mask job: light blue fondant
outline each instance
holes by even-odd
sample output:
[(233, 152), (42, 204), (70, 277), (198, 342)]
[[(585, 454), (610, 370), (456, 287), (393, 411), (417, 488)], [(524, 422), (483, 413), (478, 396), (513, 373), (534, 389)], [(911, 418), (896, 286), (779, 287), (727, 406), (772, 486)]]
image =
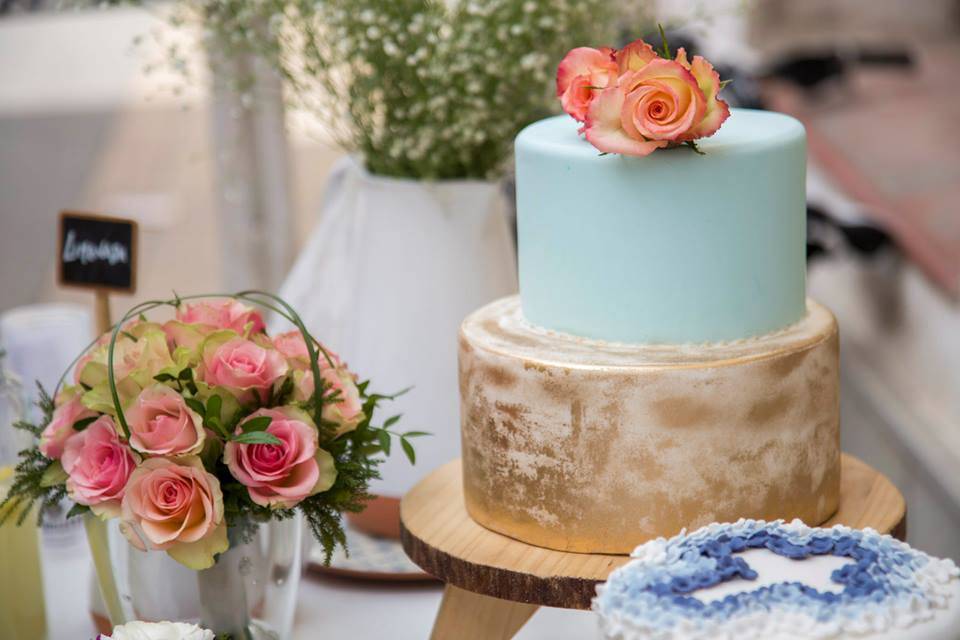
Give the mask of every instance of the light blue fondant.
[(805, 311), (805, 132), (799, 121), (778, 113), (737, 109), (714, 136), (699, 141), (702, 157), (688, 148), (658, 150), (644, 158), (601, 154), (577, 133), (578, 124), (566, 115), (545, 119), (525, 128), (516, 139), (516, 165), (520, 284), (523, 312), (530, 322), (550, 329), (608, 341), (678, 343), (734, 340), (771, 332), (801, 319)]

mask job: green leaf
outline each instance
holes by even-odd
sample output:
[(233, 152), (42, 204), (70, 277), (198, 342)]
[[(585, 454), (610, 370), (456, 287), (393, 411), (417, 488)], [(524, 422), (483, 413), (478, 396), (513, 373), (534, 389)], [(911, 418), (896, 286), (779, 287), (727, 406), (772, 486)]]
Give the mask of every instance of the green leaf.
[(214, 395), (209, 398), (207, 403), (205, 419), (214, 424), (218, 423), (220, 421), (220, 417), (222, 405), (222, 399), (219, 395)]
[(281, 440), (274, 435), (264, 431), (257, 431), (253, 432), (243, 433), (234, 436), (230, 439), (233, 441), (242, 444), (273, 444), (275, 445), (282, 444)]
[(404, 452), (407, 457), (412, 465), (416, 465), (416, 458), (415, 451), (413, 447), (405, 438), (401, 437), (400, 442)]
[(658, 23), (658, 28), (662, 41), (662, 57), (666, 59), (671, 59), (672, 57), (669, 47), (664, 28), (661, 23)]
[(268, 428), (272, 421), (271, 416), (260, 416), (249, 419), (240, 425), (243, 433), (263, 432)]
[(683, 144), (691, 149), (698, 155), (706, 155), (699, 147), (695, 141), (690, 140), (683, 143)]
[(292, 377), (288, 376), (283, 381), (277, 394), (277, 399), (282, 399), (292, 393), (294, 389), (294, 381)]
[(188, 367), (182, 370), (181, 370), (177, 378), (182, 381), (191, 381), (193, 378), (193, 372), (191, 368)]
[(76, 431), (82, 431), (99, 418), (99, 416), (93, 416), (77, 420), (73, 425), (73, 429)]
[(387, 455), (390, 455), (391, 445), (391, 438), (389, 433), (385, 430), (377, 430), (377, 436), (380, 447)]
[(380, 394), (370, 394), (367, 398), (368, 402), (370, 400), (376, 401), (385, 400), (394, 400), (399, 397), (406, 394), (414, 388), (412, 385), (399, 391), (393, 394), (388, 395)]
[(53, 461), (44, 471), (40, 480), (40, 486), (46, 488), (64, 484), (68, 478), (67, 474), (59, 461)]
[(169, 373), (160, 373), (156, 375), (155, 374), (154, 379), (158, 382), (166, 382), (176, 380), (174, 376)]
[(391, 417), (387, 419), (384, 423), (382, 429), (386, 429), (395, 424), (402, 418), (402, 414), (398, 414)]
[(408, 438), (426, 436), (432, 435), (432, 433), (423, 431), (409, 431), (402, 434), (404, 438)]
[(201, 416), (206, 415), (206, 410), (202, 402), (195, 398), (184, 398), (186, 405), (191, 409)]
[(74, 504), (71, 508), (66, 515), (66, 519), (68, 519), (88, 513), (90, 510), (89, 506), (78, 504)]

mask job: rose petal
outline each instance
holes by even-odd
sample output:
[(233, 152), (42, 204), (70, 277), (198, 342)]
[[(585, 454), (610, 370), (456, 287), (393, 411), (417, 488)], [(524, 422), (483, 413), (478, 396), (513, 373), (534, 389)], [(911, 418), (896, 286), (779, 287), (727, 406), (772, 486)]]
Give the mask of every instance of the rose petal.
[(624, 95), (621, 87), (612, 87), (602, 91), (592, 104), (586, 124), (585, 135), (587, 140), (599, 150), (606, 153), (616, 153), (635, 156), (644, 156), (656, 149), (667, 145), (667, 141), (648, 141), (631, 138), (621, 127), (621, 112), (624, 101)]

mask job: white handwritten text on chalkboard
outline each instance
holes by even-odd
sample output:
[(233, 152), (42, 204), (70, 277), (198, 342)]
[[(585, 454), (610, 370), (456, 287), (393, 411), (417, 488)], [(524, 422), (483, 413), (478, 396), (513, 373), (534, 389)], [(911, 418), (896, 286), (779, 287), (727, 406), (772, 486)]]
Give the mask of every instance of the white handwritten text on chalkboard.
[(68, 230), (65, 240), (62, 259), (66, 263), (78, 261), (84, 265), (97, 261), (105, 261), (112, 265), (129, 263), (128, 249), (121, 243), (102, 240), (98, 243), (85, 240), (77, 241), (75, 230)]

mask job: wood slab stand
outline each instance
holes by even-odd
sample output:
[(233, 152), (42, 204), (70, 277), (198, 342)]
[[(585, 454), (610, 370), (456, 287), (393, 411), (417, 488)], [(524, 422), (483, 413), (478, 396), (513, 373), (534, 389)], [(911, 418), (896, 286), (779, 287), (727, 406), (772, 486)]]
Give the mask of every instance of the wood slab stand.
[[(483, 528), (468, 516), (463, 502), (461, 462), (457, 459), (438, 469), (414, 487), (403, 499), (401, 505), (401, 539), (405, 552), (424, 570), (447, 584), (431, 636), (432, 640), (505, 640), (511, 638), (541, 606), (577, 609), (588, 609), (598, 583), (605, 581), (610, 572), (628, 561), (628, 556), (564, 552), (533, 546)], [(886, 477), (855, 457), (842, 454), (841, 504), (836, 514), (824, 526), (841, 524), (856, 528), (871, 528), (904, 540), (906, 532), (906, 506), (902, 495)]]

